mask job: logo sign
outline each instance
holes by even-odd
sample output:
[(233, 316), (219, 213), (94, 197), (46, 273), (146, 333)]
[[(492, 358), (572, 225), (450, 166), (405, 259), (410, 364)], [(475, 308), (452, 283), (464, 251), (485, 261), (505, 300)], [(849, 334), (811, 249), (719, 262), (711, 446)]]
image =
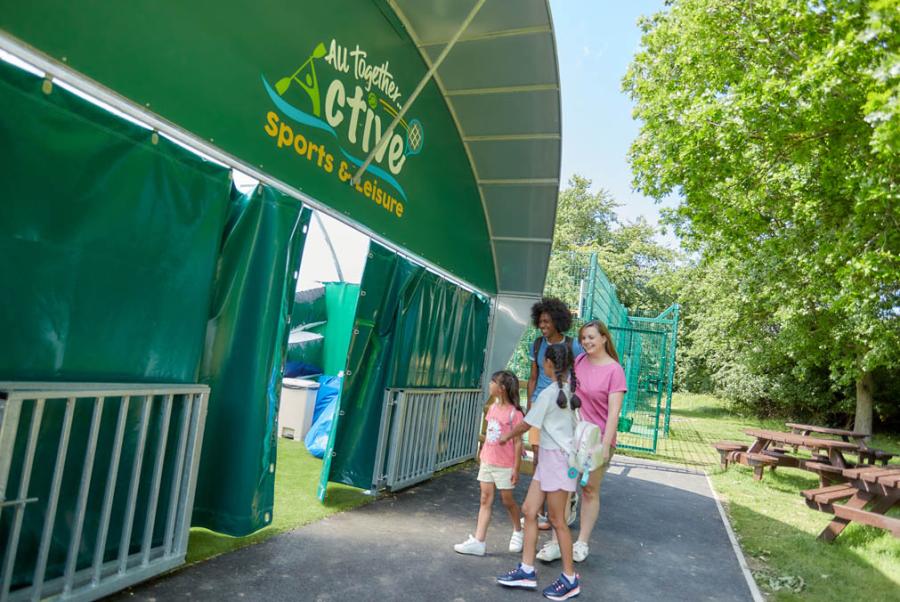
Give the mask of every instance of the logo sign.
[[(428, 63), (387, 3), (352, 0), (301, 3), (295, 0), (158, 2), (138, 1), (153, 10), (122, 11), (120, 2), (73, 2), (69, 0), (0, 1), (0, 28), (5, 34), (46, 55), (212, 145), (240, 163), (283, 184), (384, 239), (488, 292), (496, 292), (496, 273), (485, 213), (471, 160), (444, 95), (434, 81), (425, 84), (402, 120), (396, 117), (428, 70)], [(372, 160), (356, 184), (352, 179), (373, 150)]]
[(400, 118), (388, 141), (381, 142), (390, 124), (398, 118), (404, 94), (391, 72), (389, 61), (374, 63), (366, 50), (356, 44), (352, 49), (332, 39), (329, 44), (320, 41), (298, 66), (278, 79), (273, 86), (264, 74), (261, 83), (273, 106), (266, 112), (263, 130), (277, 147), (296, 154), (296, 161), (304, 161), (347, 184), (372, 150), (378, 149), (361, 180), (353, 185), (358, 193), (400, 220), (410, 200), (400, 180), (412, 157), (422, 154), (425, 142), (425, 128), (420, 120)]

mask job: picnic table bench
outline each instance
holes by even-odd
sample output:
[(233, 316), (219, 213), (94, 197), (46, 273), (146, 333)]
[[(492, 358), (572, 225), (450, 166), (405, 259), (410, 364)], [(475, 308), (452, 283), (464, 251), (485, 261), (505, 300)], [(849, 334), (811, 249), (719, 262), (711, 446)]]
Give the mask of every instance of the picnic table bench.
[[(886, 512), (895, 505), (900, 504), (900, 467), (887, 467), (863, 466), (856, 468), (845, 469), (841, 472), (848, 482), (800, 492), (809, 507), (823, 512), (832, 513), (835, 517), (818, 536), (822, 541), (832, 542), (850, 522), (854, 521), (888, 530), (896, 537), (900, 537), (900, 519), (886, 516)], [(848, 500), (843, 504), (837, 504), (842, 500)]]
[(889, 461), (895, 454), (869, 447), (866, 442), (869, 435), (862, 432), (848, 430), (814, 425), (794, 423), (789, 423), (785, 424), (794, 433), (809, 437), (811, 433), (813, 433), (836, 436), (841, 438), (844, 442), (851, 442), (856, 444), (858, 448), (857, 453), (861, 463), (874, 464), (878, 461), (883, 465), (887, 465)]
[[(807, 436), (799, 434), (761, 429), (746, 429), (744, 433), (757, 439), (744, 450), (727, 451), (727, 460), (739, 463), (754, 468), (754, 480), (761, 480), (766, 465), (773, 470), (777, 467), (791, 467), (811, 470), (819, 474), (822, 484), (832, 479), (834, 471), (854, 466), (843, 457), (843, 452), (857, 452), (858, 446), (848, 442)], [(807, 449), (813, 452), (813, 458), (802, 458), (789, 454), (784, 446)], [(727, 467), (724, 453), (720, 450), (723, 455), (723, 466)], [(823, 472), (832, 476), (823, 476)]]

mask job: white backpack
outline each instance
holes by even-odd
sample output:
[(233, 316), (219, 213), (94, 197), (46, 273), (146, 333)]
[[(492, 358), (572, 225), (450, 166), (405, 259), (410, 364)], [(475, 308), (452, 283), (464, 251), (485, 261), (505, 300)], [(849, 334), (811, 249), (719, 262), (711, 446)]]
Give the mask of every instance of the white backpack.
[(600, 453), (602, 446), (602, 432), (599, 426), (583, 419), (578, 409), (574, 413), (576, 420), (573, 442), (573, 448), (568, 454), (570, 468), (580, 473), (588, 473), (598, 467), (600, 462)]

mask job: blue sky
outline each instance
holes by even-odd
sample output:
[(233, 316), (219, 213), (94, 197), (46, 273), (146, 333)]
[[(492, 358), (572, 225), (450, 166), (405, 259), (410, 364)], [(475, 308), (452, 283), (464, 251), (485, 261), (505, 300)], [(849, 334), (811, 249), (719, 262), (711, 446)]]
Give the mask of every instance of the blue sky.
[[(630, 168), (626, 156), (629, 146), (638, 133), (639, 124), (631, 118), (632, 103), (621, 90), (621, 82), (633, 55), (639, 46), (640, 36), (637, 20), (640, 15), (648, 15), (663, 9), (663, 0), (632, 0), (621, 2), (610, 0), (550, 0), (556, 36), (560, 71), (562, 104), (562, 160), (561, 187), (565, 187), (570, 176), (575, 173), (592, 180), (594, 188), (606, 188), (621, 205), (617, 211), (621, 219), (631, 221), (642, 215), (653, 224), (658, 223), (659, 205), (632, 189)], [(669, 246), (677, 247), (677, 239), (671, 233), (657, 239)]]

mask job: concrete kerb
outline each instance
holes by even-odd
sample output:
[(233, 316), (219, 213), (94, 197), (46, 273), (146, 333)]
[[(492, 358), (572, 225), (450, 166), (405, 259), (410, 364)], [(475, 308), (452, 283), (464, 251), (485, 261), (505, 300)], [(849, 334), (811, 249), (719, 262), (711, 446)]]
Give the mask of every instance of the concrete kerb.
[(708, 473), (704, 471), (707, 482), (711, 491), (723, 523), (745, 579), (753, 597), (754, 602), (766, 602), (754, 578), (738, 541), (717, 492), (714, 487)]

